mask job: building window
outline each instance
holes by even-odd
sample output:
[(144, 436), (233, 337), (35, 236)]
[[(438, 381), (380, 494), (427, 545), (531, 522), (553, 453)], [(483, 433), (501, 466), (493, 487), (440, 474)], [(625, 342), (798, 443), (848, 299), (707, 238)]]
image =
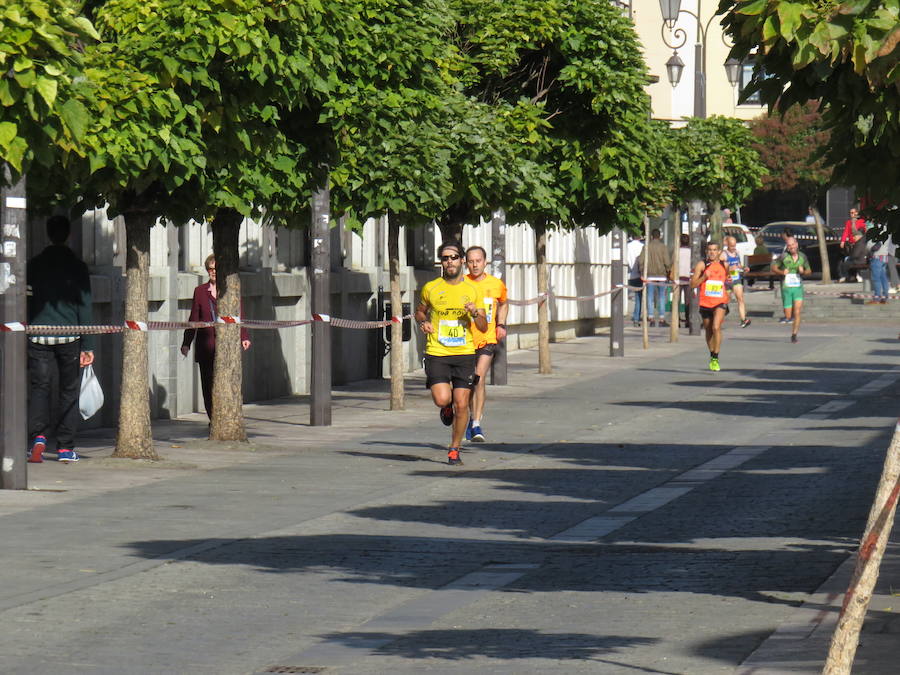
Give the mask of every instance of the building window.
[(738, 87), (738, 99), (741, 105), (761, 105), (761, 103), (759, 91), (756, 91), (745, 100), (743, 98), (744, 91), (750, 84), (753, 74), (755, 63), (754, 59), (742, 62)]

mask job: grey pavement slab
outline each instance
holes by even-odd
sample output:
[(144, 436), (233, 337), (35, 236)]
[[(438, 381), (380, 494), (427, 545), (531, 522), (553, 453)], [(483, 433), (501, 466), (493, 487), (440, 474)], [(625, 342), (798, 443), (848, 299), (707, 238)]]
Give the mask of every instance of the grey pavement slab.
[[(604, 338), (585, 338), (553, 346), (555, 373), (545, 378), (534, 374), (534, 352), (512, 354), (510, 385), (491, 388), (485, 427), (490, 443), (465, 448), (461, 469), (444, 465), (445, 433), (418, 377), (411, 377), (407, 412), (387, 412), (383, 383), (337, 392), (334, 428), (309, 427), (302, 398), (246, 406), (252, 446), (228, 450), (200, 441), (206, 424), (199, 418), (156, 425), (156, 439), (169, 464), (134, 468), (109, 459), (108, 435), (89, 439), (88, 460), (67, 468), (51, 462), (33, 468), (31, 478), (43, 491), (0, 494), (0, 537), (9, 542), (0, 576), (3, 670), (12, 673), (250, 673), (281, 666), (305, 672), (606, 672), (731, 673), (748, 657), (765, 665), (770, 644), (779, 642), (804, 602), (832, 611), (818, 597), (823, 584), (837, 585), (860, 533), (896, 412), (898, 349), (892, 325), (808, 324), (799, 345), (790, 345), (784, 326), (756, 320), (749, 330), (729, 325), (720, 373), (708, 373), (702, 340), (685, 336), (673, 346), (659, 329), (646, 353), (630, 328), (627, 358), (609, 359)], [(892, 629), (887, 596), (879, 595), (878, 614), (867, 628), (859, 664), (873, 664), (867, 644), (882, 646)], [(820, 665), (824, 654), (814, 638), (788, 629), (794, 660)]]

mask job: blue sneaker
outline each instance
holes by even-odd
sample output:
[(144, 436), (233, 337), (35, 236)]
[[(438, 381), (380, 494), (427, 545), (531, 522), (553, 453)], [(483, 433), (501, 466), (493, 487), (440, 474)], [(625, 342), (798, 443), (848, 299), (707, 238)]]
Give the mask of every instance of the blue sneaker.
[(79, 461), (80, 457), (74, 450), (64, 450), (60, 449), (58, 453), (58, 461), (68, 463), (76, 462)]
[(472, 429), (473, 431), (472, 423), (471, 419), (467, 422), (467, 426), (465, 432), (465, 440), (467, 441), (471, 441), (472, 439)]
[(471, 429), (471, 442), (485, 442), (485, 437), (480, 426), (473, 426)]

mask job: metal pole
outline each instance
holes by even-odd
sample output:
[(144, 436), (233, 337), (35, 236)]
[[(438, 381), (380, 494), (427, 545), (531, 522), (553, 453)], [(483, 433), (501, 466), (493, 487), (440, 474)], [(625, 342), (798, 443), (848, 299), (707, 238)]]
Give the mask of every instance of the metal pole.
[[(696, 263), (702, 260), (703, 238), (703, 233), (700, 221), (701, 217), (701, 212), (700, 203), (695, 201), (689, 207), (689, 216), (691, 232), (691, 256), (692, 270)], [(701, 331), (701, 322), (699, 312), (699, 299), (694, 289), (689, 289), (689, 312), (690, 324), (689, 335), (699, 335)]]
[(697, 35), (697, 41), (695, 45), (695, 56), (694, 105), (694, 116), (700, 118), (706, 118), (706, 105), (704, 60), (705, 48), (701, 41), (701, 26), (698, 18)]
[[(313, 315), (330, 315), (330, 275), (331, 271), (330, 248), (330, 194), (327, 178), (325, 185), (314, 193), (311, 202), (312, 221), (310, 226), (311, 254), (311, 307)], [(331, 396), (332, 373), (330, 323), (327, 321), (313, 321), (312, 328), (311, 392), (310, 425), (315, 426), (330, 426), (332, 422)]]
[(614, 289), (618, 287), (611, 295), (611, 321), (609, 355), (613, 357), (624, 357), (624, 318), (626, 309), (627, 291), (625, 285), (623, 258), (625, 245), (624, 232), (617, 227), (612, 230), (612, 250), (611, 285)]
[[(506, 260), (505, 256), (506, 244), (506, 225), (505, 212), (501, 209), (494, 212), (491, 225), (492, 231), (491, 273), (506, 282)], [(506, 345), (506, 340), (499, 341), (491, 363), (490, 384), (495, 385), (506, 385), (508, 381), (508, 367)]]
[[(27, 489), (26, 452), (28, 443), (26, 416), (27, 386), (26, 381), (26, 336), (23, 330), (0, 332), (0, 468), (0, 489)], [(0, 253), (0, 324), (24, 324), (26, 320), (25, 268), (26, 246), (26, 203), (25, 178), (9, 188), (0, 188), (0, 224), (2, 228), (2, 249)], [(1, 184), (10, 180), (8, 168), (4, 166)]]

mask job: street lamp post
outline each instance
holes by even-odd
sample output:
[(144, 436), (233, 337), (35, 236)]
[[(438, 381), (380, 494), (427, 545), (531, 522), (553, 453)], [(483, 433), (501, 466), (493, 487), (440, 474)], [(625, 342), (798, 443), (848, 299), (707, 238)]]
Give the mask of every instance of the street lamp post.
[[(697, 13), (681, 8), (681, 0), (659, 0), (662, 19), (661, 34), (664, 44), (673, 50), (673, 54), (665, 64), (668, 78), (673, 88), (679, 84), (684, 67), (684, 63), (678, 55), (678, 50), (687, 43), (687, 33), (681, 28), (675, 28), (680, 13), (692, 16), (696, 23), (696, 38), (694, 48), (694, 77), (693, 116), (701, 119), (707, 116), (706, 97), (706, 70), (708, 31), (716, 15), (714, 14), (704, 23), (702, 19), (701, 0), (697, 0)], [(693, 227), (695, 214), (697, 224), (700, 219), (700, 204), (696, 203), (689, 210), (689, 220), (691, 224), (691, 261), (693, 266), (700, 260), (703, 234), (699, 226)], [(700, 334), (698, 301), (695, 293), (691, 292), (688, 311), (691, 335)], [(737, 85), (740, 75), (741, 62), (729, 57), (725, 64), (727, 78), (732, 87)], [(666, 36), (666, 28), (675, 40), (670, 41)], [(680, 223), (676, 230), (680, 234)]]
[[(701, 0), (697, 0), (697, 13), (681, 8), (681, 0), (659, 0), (663, 22), (660, 30), (664, 44), (674, 50), (672, 57), (666, 62), (667, 76), (673, 88), (679, 83), (684, 66), (677, 50), (687, 43), (687, 33), (681, 28), (676, 28), (675, 25), (680, 14), (685, 14), (694, 18), (696, 25), (696, 39), (694, 47), (694, 75), (693, 117), (705, 118), (707, 114), (706, 70), (708, 29), (717, 15), (713, 14), (704, 24), (702, 19)], [(740, 74), (741, 63), (732, 57), (725, 62), (726, 74), (731, 85), (736, 87)], [(671, 42), (666, 36), (666, 28), (675, 39)]]

